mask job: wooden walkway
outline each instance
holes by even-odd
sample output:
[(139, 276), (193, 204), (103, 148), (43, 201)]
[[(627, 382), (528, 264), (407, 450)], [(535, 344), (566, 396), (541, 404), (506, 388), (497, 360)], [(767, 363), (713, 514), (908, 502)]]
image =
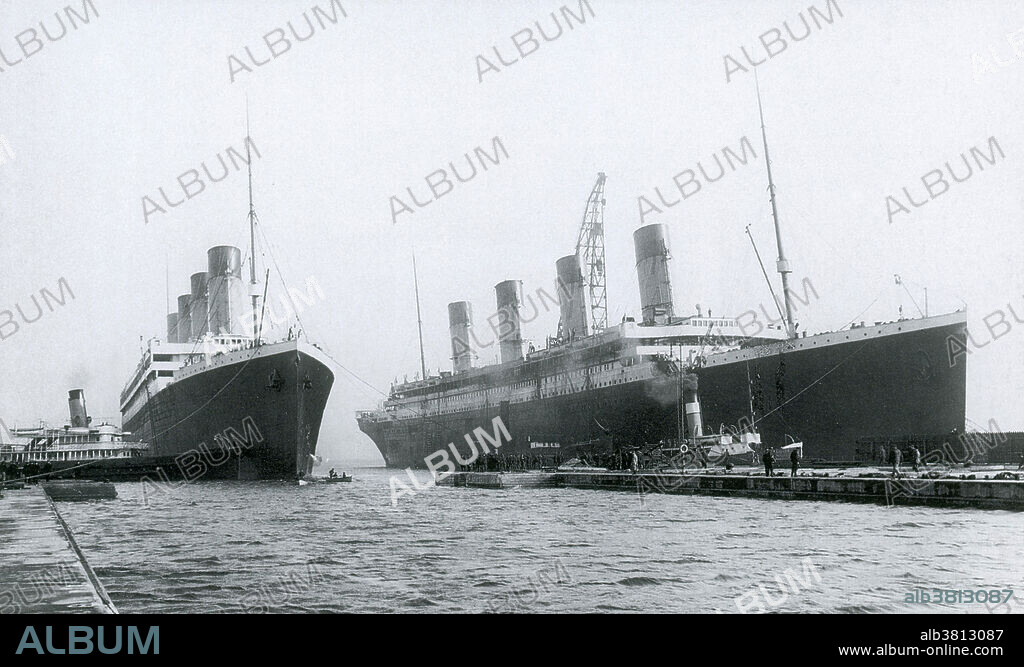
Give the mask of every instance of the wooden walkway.
[(567, 471), (535, 473), (458, 472), (438, 481), (443, 486), (497, 489), (555, 487), (692, 495), (732, 496), (794, 500), (813, 500), (871, 502), (889, 505), (919, 505), (1024, 511), (1024, 481), (985, 479), (970, 479), (948, 478), (901, 478), (897, 480), (881, 474), (871, 477), (814, 475), (804, 473), (794, 478), (781, 474), (771, 478), (752, 474), (676, 473), (601, 471), (592, 470), (583, 472)]
[(59, 514), (56, 507), (39, 486), (32, 486), (19, 490), (5, 490), (0, 501), (0, 614), (23, 613), (118, 613), (78, 547), (70, 530)]

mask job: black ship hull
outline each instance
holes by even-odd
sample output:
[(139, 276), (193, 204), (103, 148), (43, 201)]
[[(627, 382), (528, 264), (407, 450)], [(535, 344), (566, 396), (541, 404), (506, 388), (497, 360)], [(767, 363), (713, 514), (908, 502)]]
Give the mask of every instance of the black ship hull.
[(676, 381), (671, 375), (658, 379), (590, 390), (576, 394), (514, 404), (506, 403), (483, 409), (462, 412), (457, 415), (434, 415), (402, 420), (360, 420), (360, 428), (374, 441), (389, 467), (426, 468), (424, 458), (443, 448), (451, 455), (450, 442), (464, 460), (474, 455), (464, 437), (480, 429), (501, 436), (493, 421), (499, 417), (511, 437), (511, 442), (502, 438), (500, 451), (504, 454), (530, 454), (543, 458), (546, 463), (553, 463), (556, 455), (563, 460), (578, 454), (589, 454), (595, 451), (611, 451), (612, 447), (653, 442), (675, 435), (677, 426)]
[[(870, 460), (875, 454), (871, 447), (888, 442), (937, 444), (964, 430), (966, 414), (966, 356), (950, 363), (947, 339), (954, 337), (964, 345), (967, 336), (966, 323), (961, 320), (942, 326), (900, 332), (894, 335), (878, 335), (879, 327), (854, 329), (818, 337), (833, 344), (807, 345), (805, 339), (771, 345), (760, 351), (729, 355), (724, 362), (699, 369), (700, 397), (707, 427), (740, 428), (752, 412), (763, 441), (776, 446), (802, 440), (805, 458), (835, 461)], [(728, 361), (738, 355), (744, 359)]]
[[(708, 364), (696, 371), (706, 431), (741, 427), (750, 421), (751, 407), (764, 443), (779, 447), (793, 439), (804, 441), (804, 458), (848, 461), (871, 456), (862, 452), (864, 439), (943, 438), (965, 426), (966, 358), (951, 366), (947, 356), (947, 337), (966, 338), (966, 322), (960, 314), (947, 320), (902, 325), (898, 323), (800, 339), (710, 357)], [(661, 377), (515, 403), (501, 402), (478, 410), (400, 418), (381, 414), (360, 416), (359, 427), (374, 441), (389, 467), (426, 467), (424, 459), (452, 443), (464, 459), (473, 454), (463, 437), (479, 428), (493, 432), (492, 420), (500, 417), (512, 438), (500, 451), (535, 456), (549, 462), (556, 454), (563, 460), (580, 453), (655, 443), (677, 437), (680, 426), (678, 377), (668, 373)]]
[(170, 479), (293, 479), (311, 473), (323, 414), (335, 377), (314, 348), (291, 341), (242, 350), (213, 358), (208, 367), (198, 363), (195, 372), (189, 372), (149, 398), (145, 406), (125, 421), (124, 428), (134, 439), (151, 443), (147, 457), (109, 462), (108, 470), (95, 469), (120, 478), (120, 472), (160, 469), (159, 474)]

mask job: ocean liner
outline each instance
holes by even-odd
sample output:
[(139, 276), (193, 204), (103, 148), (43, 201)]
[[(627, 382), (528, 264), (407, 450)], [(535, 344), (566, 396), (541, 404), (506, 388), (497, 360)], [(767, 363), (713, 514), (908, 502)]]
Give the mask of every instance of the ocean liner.
[(259, 284), (255, 265), (257, 216), (252, 201), (251, 157), (249, 188), (249, 290), (242, 277), (241, 250), (232, 246), (215, 246), (207, 252), (207, 271), (191, 275), (191, 292), (177, 298), (178, 311), (167, 315), (167, 339), (149, 339), (137, 367), (121, 392), (122, 427), (136, 440), (148, 443), (147, 463), (159, 463), (167, 477), (242, 479), (292, 479), (310, 474), (315, 458), (322, 416), (334, 381), (327, 356), (296, 327), (281, 340), (266, 342), (264, 323), (266, 292)]
[[(472, 306), (465, 301), (448, 304), (454, 370), (429, 378), (425, 371), (419, 380), (396, 384), (378, 409), (358, 413), (358, 425), (374, 442), (390, 467), (425, 467), (424, 458), (499, 418), (511, 437), (501, 452), (531, 455), (542, 462), (659, 443), (678, 443), (702, 434), (702, 422), (738, 436), (749, 434), (774, 448), (801, 441), (808, 460), (852, 461), (872, 459), (884, 443), (912, 441), (937, 445), (965, 427), (966, 359), (948, 362), (949, 339), (966, 345), (965, 312), (855, 324), (838, 331), (808, 335), (794, 322), (789, 283), (790, 266), (784, 253), (762, 115), (762, 131), (783, 298), (775, 298), (780, 320), (752, 335), (738, 318), (675, 314), (669, 268), (670, 254), (667, 228), (659, 223), (642, 226), (633, 233), (641, 306), (641, 321), (630, 318), (608, 327), (604, 270), (604, 174), (600, 174), (588, 200), (575, 253), (556, 261), (560, 316), (559, 331), (543, 349), (524, 352), (521, 331), (522, 289), (520, 281), (505, 281), (496, 286), (497, 313), (501, 313), (500, 364), (473, 368)], [(696, 376), (696, 393), (682, 389)], [(464, 459), (473, 453), (463, 443)]]

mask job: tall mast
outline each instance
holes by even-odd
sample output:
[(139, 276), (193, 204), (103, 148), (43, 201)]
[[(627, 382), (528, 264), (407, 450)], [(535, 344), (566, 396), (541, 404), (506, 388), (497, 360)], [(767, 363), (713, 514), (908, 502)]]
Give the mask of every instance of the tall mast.
[(251, 158), (248, 103), (246, 99), (246, 146), (248, 173), (248, 183), (249, 211), (248, 216), (250, 227), (250, 274), (253, 321), (253, 335), (255, 343), (259, 344), (258, 317), (258, 284), (256, 274), (255, 235), (256, 213), (253, 200)]
[(772, 177), (764, 119), (759, 88), (755, 71), (755, 83), (757, 91), (758, 103), (768, 180), (771, 205), (778, 251), (777, 270), (781, 276), (786, 314), (786, 326), (788, 336), (793, 339), (796, 335), (792, 312), (791, 294), (789, 288), (788, 274), (792, 272), (784, 253), (775, 194), (775, 188)]
[(412, 256), (414, 276), (414, 283), (418, 324), (419, 344), (421, 363), (422, 379), (426, 381), (427, 377), (425, 364), (425, 360), (423, 338), (420, 299), (418, 285), (418, 276), (414, 250)]
[(748, 224), (745, 230), (752, 244), (756, 257), (776, 306), (779, 312), (781, 321), (785, 321), (785, 315), (782, 311), (782, 307), (776, 294), (773, 286), (769, 278), (758, 250), (751, 233), (750, 232), (750, 227)]

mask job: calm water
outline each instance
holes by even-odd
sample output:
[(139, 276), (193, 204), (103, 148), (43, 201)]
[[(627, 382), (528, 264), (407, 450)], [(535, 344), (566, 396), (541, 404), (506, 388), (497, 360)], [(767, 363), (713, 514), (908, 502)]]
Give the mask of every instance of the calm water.
[[(736, 612), (736, 596), (752, 607), (755, 599), (774, 612), (829, 612), (987, 611), (985, 604), (911, 606), (902, 600), (912, 588), (1010, 588), (1024, 598), (1024, 514), (996, 511), (885, 507), (858, 504), (647, 495), (623, 492), (546, 489), (489, 490), (432, 488), (391, 506), (389, 477), (402, 472), (357, 468), (355, 483), (298, 487), (281, 483), (212, 482), (185, 486), (171, 493), (155, 494), (141, 484), (118, 484), (118, 500), (59, 505), (84, 551), (121, 612), (240, 612), (253, 607), (286, 612), (342, 612), (623, 611)], [(809, 557), (822, 580), (783, 599), (776, 576), (788, 569), (803, 579), (800, 561)]]

